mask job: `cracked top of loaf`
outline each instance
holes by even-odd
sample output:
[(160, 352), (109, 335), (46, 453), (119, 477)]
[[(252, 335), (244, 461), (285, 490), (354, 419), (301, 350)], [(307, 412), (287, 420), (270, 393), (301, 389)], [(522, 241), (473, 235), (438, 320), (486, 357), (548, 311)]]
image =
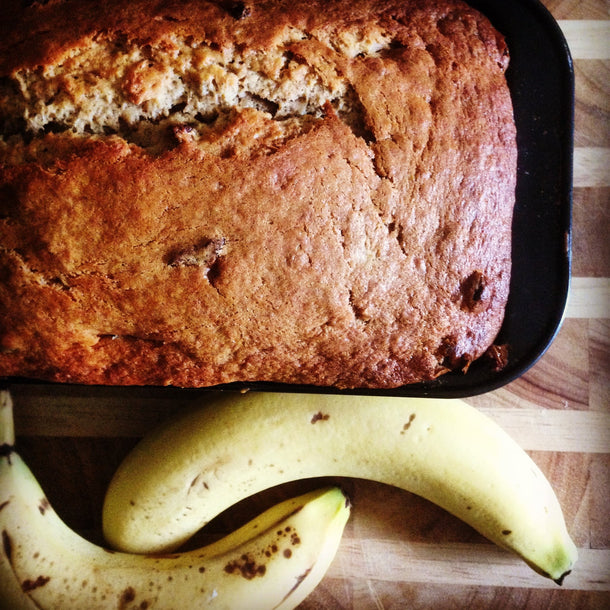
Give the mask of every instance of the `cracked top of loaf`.
[(466, 368), (492, 345), (502, 323), (509, 288), (517, 155), (511, 100), (505, 77), (509, 57), (503, 38), (484, 17), (458, 0), (361, 0), (127, 1), (51, 0), (45, 3), (3, 2), (0, 11), (0, 375), (83, 383), (206, 386), (236, 381), (274, 381), (339, 387), (386, 388), (433, 379), (452, 369)]

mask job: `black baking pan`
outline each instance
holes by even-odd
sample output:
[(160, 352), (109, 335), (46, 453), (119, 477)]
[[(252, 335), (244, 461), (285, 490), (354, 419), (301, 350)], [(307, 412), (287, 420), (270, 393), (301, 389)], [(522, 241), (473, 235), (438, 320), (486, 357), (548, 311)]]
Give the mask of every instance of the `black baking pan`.
[(429, 383), (415, 384), (387, 390), (352, 390), (344, 392), (332, 388), (268, 383), (232, 384), (221, 388), (297, 392), (350, 393), (398, 396), (461, 397), (476, 395), (499, 388), (523, 374), (542, 356), (554, 338), (562, 322), (569, 289), (571, 258), (571, 222), (574, 110), (574, 74), (570, 53), (564, 37), (555, 20), (539, 0), (472, 0), (470, 4), (485, 14), (506, 38), (511, 57), (507, 78), (513, 99), (518, 141), (518, 172), (513, 231), (512, 278), (505, 319), (496, 343), (507, 347), (507, 361), (499, 371), (492, 360), (484, 357), (474, 362), (466, 373), (451, 372)]

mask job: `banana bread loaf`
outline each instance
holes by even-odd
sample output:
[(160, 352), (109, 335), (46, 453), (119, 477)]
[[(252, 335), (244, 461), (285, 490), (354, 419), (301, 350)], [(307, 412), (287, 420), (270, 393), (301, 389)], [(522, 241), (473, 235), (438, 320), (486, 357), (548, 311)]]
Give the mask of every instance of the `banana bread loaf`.
[(509, 288), (511, 256), (511, 227), (516, 181), (516, 137), (510, 96), (505, 77), (509, 57), (503, 38), (484, 17), (459, 0), (110, 0), (56, 0), (31, 4), (2, 2), (0, 45), (0, 375), (89, 384), (206, 386), (235, 381), (270, 381), (339, 387), (386, 388), (432, 379), (452, 369), (464, 369), (491, 346), (502, 324)]

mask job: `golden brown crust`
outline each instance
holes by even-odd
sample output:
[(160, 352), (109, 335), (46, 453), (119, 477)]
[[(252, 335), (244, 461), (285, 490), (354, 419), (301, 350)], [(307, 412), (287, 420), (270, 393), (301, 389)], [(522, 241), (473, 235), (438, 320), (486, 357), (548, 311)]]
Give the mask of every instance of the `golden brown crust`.
[[(234, 381), (274, 381), (345, 387), (391, 387), (433, 378), (452, 368), (461, 368), (484, 353), (500, 329), (508, 293), (516, 163), (515, 127), (504, 73), (507, 57), (503, 40), (485, 19), (458, 1), (214, 2), (149, 2), (114, 2), (100, 13), (97, 3), (52, 2), (15, 13), (7, 22), (0, 63), (6, 103), (4, 142), (0, 142), (0, 373), (82, 383), (205, 386)], [(73, 74), (62, 68), (96, 45), (102, 53), (132, 53), (132, 64), (110, 69), (103, 86), (113, 93), (112, 129), (82, 113), (87, 88), (75, 88)], [(192, 70), (227, 48), (232, 49), (229, 61), (214, 65), (221, 102), (232, 92), (250, 102), (221, 107), (214, 117), (202, 116)], [(178, 103), (164, 101), (176, 82), (193, 82)], [(311, 81), (306, 105), (297, 105), (301, 77)], [(261, 58), (277, 58), (278, 89), (264, 80), (277, 69)], [(22, 134), (16, 112), (37, 116)], [(142, 123), (164, 129), (162, 138), (138, 131)], [(15, 93), (16, 82), (28, 84), (27, 103)], [(139, 115), (125, 128), (134, 112), (159, 113), (153, 121)], [(163, 57), (190, 57), (187, 69)], [(151, 48), (146, 65), (133, 49)], [(23, 31), (37, 32), (35, 44), (25, 42)], [(50, 118), (39, 111), (43, 106), (56, 113)], [(54, 97), (49, 101), (49, 79), (53, 79)], [(56, 129), (58, 115), (69, 117)]]

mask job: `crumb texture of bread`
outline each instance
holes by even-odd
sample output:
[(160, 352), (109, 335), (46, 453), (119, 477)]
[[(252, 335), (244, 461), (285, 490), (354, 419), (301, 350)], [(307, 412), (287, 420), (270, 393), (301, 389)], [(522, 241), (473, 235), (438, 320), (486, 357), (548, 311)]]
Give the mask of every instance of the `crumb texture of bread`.
[(0, 375), (88, 384), (210, 386), (223, 383), (264, 381), (350, 388), (388, 388), (429, 380), (454, 369), (466, 369), (493, 344), (503, 320), (509, 289), (517, 148), (511, 100), (505, 76), (509, 55), (502, 37), (483, 16), (459, 0), (269, 0), (133, 1), (51, 0), (45, 3), (4, 3), (0, 11)]

